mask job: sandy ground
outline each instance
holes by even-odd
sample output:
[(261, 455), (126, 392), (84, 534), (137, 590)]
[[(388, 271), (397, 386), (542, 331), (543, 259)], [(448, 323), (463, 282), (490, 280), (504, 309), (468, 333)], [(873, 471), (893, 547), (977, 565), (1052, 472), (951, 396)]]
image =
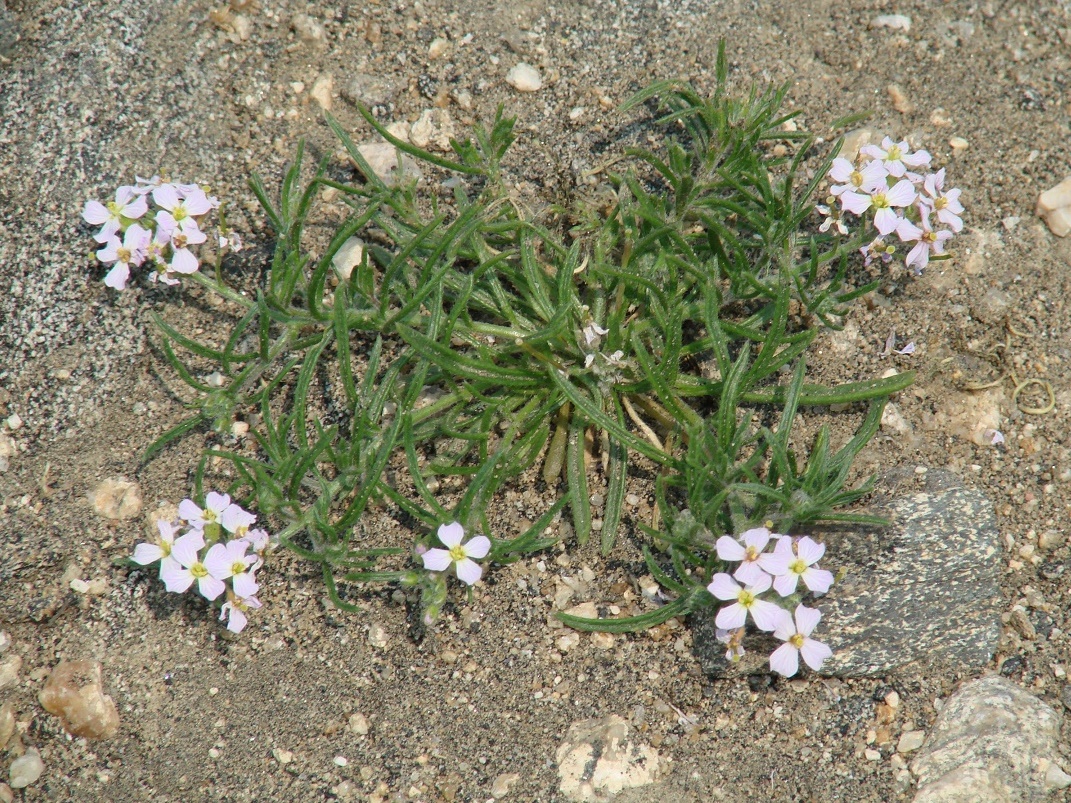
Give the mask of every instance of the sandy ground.
[[(144, 573), (113, 566), (142, 535), (142, 519), (110, 524), (93, 513), (85, 494), (105, 477), (126, 476), (140, 483), (147, 511), (185, 496), (204, 435), (194, 435), (142, 469), (137, 456), (154, 437), (183, 416), (177, 381), (151, 346), (150, 311), (204, 326), (214, 312), (197, 293), (140, 286), (119, 296), (103, 286), (77, 215), (84, 201), (156, 171), (208, 183), (239, 212), (231, 220), (253, 246), (240, 263), (255, 272), (271, 240), (244, 182), (254, 169), (273, 187), (302, 136), (315, 157), (339, 150), (310, 95), (318, 79), (333, 81), (332, 110), (359, 142), (371, 134), (344, 95), (376, 102), (386, 121), (413, 120), (439, 102), (461, 132), (501, 104), (520, 121), (509, 168), (519, 196), (535, 207), (569, 197), (579, 176), (652, 130), (643, 112), (624, 118), (615, 106), (654, 78), (684, 77), (709, 90), (717, 38), (726, 37), (734, 80), (792, 84), (788, 101), (819, 136), (841, 115), (872, 109), (869, 125), (928, 149), (963, 191), (968, 231), (954, 242), (955, 258), (917, 278), (894, 268), (874, 297), (854, 309), (845, 332), (824, 336), (815, 361), (816, 377), (827, 382), (870, 378), (889, 367), (918, 369), (918, 383), (895, 400), (906, 427), (884, 431), (861, 457), (861, 472), (893, 466), (948, 467), (992, 499), (1006, 545), (1001, 593), (1006, 611), (1021, 603), (1037, 637), (1008, 628), (992, 666), (1060, 709), (1067, 662), (1069, 427), (1068, 242), (1054, 239), (1032, 213), (1038, 193), (1070, 174), (1071, 9), (1045, 2), (741, 2), (517, 3), (506, 13), (490, 2), (238, 3), (229, 22), (206, 3), (8, 1), (6, 20), (22, 31), (0, 75), (0, 414), (21, 418), (9, 467), (0, 479), (0, 622), (23, 661), (18, 684), (0, 695), (14, 703), (23, 744), (40, 749), (46, 774), (22, 794), (27, 801), (487, 800), (499, 776), (517, 773), (506, 800), (558, 801), (555, 749), (571, 721), (613, 714), (624, 716), (674, 765), (661, 800), (884, 801), (909, 798), (890, 761), (900, 731), (927, 728), (964, 673), (916, 666), (884, 679), (707, 680), (698, 669), (685, 628), (568, 644), (548, 621), (563, 576), (590, 575), (589, 598), (608, 607), (634, 592), (639, 541), (630, 533), (609, 558), (570, 547), (495, 573), (469, 603), (459, 597), (432, 636), (417, 643), (391, 590), (366, 595), (357, 615), (325, 610), (322, 580), (299, 561), (282, 556), (262, 572), (264, 608), (240, 637), (227, 639), (209, 608), (168, 594)], [(72, 739), (35, 701), (44, 678), (59, 659), (99, 659), (122, 720), (118, 737), (101, 743)], [(1017, 377), (1049, 380), (1057, 406), (1045, 415), (1017, 411), (1011, 379), (983, 393), (958, 390), (963, 382), (994, 376), (994, 353)], [(903, 701), (878, 761), (863, 756), (877, 703), (893, 688)], [(539, 512), (546, 497), (521, 488), (495, 514), (502, 533)], [(503, 79), (522, 60), (542, 70), (544, 89), (520, 96)], [(978, 445), (969, 436), (987, 413), (998, 415), (1005, 446)], [(891, 329), (919, 347), (912, 357), (879, 358)], [(323, 39), (301, 39), (292, 23), (304, 13), (323, 27)], [(910, 31), (870, 26), (890, 11), (910, 16)], [(108, 582), (103, 596), (76, 595), (71, 578)], [(637, 475), (635, 517), (649, 516), (650, 488)], [(317, 214), (315, 238), (338, 220), (327, 204)], [(433, 60), (428, 49), (440, 36), (450, 44)], [(700, 723), (685, 728), (674, 706)], [(1022, 406), (1044, 401), (1027, 389)]]

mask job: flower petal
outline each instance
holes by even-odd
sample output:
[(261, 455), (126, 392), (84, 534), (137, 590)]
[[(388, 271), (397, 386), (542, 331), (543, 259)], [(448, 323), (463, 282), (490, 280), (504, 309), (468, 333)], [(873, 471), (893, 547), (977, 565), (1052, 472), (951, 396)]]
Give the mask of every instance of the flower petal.
[(259, 585), (256, 581), (252, 572), (243, 572), (232, 577), (232, 584), (235, 594), (241, 597), (251, 597), (256, 594), (259, 589)]
[(464, 547), (467, 555), (472, 558), (480, 559), (485, 557), (488, 553), (491, 547), (491, 541), (485, 536), (479, 535), (474, 537), (466, 543)]
[(719, 559), (726, 561), (740, 561), (744, 559), (746, 555), (746, 551), (743, 545), (733, 538), (727, 535), (720, 536), (716, 543), (716, 548)]
[(129, 264), (122, 262), (117, 262), (106, 275), (104, 281), (105, 285), (117, 290), (125, 290), (130, 273)]
[(469, 585), (472, 585), (478, 581), (482, 575), (482, 569), (478, 564), (469, 558), (466, 558), (456, 563), (456, 571), (459, 579)]
[(798, 584), (799, 575), (794, 572), (788, 571), (774, 578), (773, 587), (781, 597), (785, 597), (789, 596), (795, 592)]
[(825, 644), (806, 637), (800, 650), (806, 664), (812, 669), (816, 671), (820, 669), (825, 660), (832, 656), (832, 650)]
[(437, 532), (437, 535), (441, 543), (448, 547), (453, 547), (460, 544), (464, 536), (464, 530), (461, 524), (455, 521), (447, 524), (440, 525)]
[(746, 546), (754, 547), (756, 551), (762, 551), (769, 542), (771, 535), (770, 531), (764, 527), (750, 529), (741, 534), (740, 539)]
[(809, 608), (801, 604), (796, 607), (795, 614), (795, 620), (797, 632), (808, 637), (817, 625), (821, 618), (821, 613), (818, 609)]
[(191, 573), (172, 558), (168, 558), (161, 563), (160, 579), (164, 582), (167, 592), (180, 593), (185, 592), (193, 583), (194, 579)]
[(796, 554), (809, 566), (815, 563), (824, 555), (825, 549), (825, 545), (815, 541), (808, 536), (804, 536), (796, 543)]
[(718, 612), (715, 621), (716, 626), (725, 629), (736, 629), (744, 626), (746, 619), (746, 609), (738, 603), (734, 603), (724, 607)]
[(786, 643), (777, 648), (770, 656), (770, 664), (771, 670), (785, 677), (792, 677), (797, 673), (798, 669), (799, 652), (793, 645)]
[(132, 560), (142, 565), (148, 565), (159, 560), (164, 556), (162, 548), (155, 544), (143, 543), (138, 543), (135, 548)]
[(809, 590), (815, 593), (826, 593), (834, 581), (834, 576), (830, 571), (813, 568), (808, 568), (802, 575), (802, 579)]
[(744, 562), (733, 572), (733, 577), (740, 582), (748, 586), (762, 582), (762, 576), (766, 574), (757, 562)]
[(442, 549), (430, 549), (421, 555), (423, 563), (425, 569), (432, 571), (443, 571), (447, 569), (452, 562), (449, 551)]
[(791, 616), (785, 609), (774, 603), (763, 600), (756, 600), (751, 606), (750, 611), (754, 621), (760, 630), (771, 632), (775, 631), (777, 627), (786, 621), (791, 622)]
[(225, 583), (210, 575), (198, 579), (198, 590), (207, 600), (214, 600), (224, 593), (226, 589)]
[(205, 567), (213, 577), (222, 581), (232, 576), (233, 572), (233, 563), (229, 556), (227, 548), (222, 543), (216, 543), (210, 547), (203, 561)]
[[(738, 598), (741, 588), (727, 573), (716, 573), (712, 579), (712, 581), (707, 587), (708, 591), (717, 598), (723, 600), (734, 600)], [(729, 629), (729, 626), (718, 625)], [(735, 625), (737, 628), (741, 625)]]

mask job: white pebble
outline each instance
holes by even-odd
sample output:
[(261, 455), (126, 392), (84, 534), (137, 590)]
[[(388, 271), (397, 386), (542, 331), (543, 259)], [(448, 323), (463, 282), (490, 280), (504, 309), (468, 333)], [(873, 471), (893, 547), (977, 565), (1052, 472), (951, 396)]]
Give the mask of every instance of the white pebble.
[(44, 771), (44, 765), (36, 749), (30, 748), (25, 754), (15, 759), (10, 766), (10, 786), (15, 789), (25, 788), (39, 779)]
[(534, 92), (540, 90), (543, 85), (542, 79), (539, 71), (525, 62), (520, 62), (508, 71), (506, 81), (517, 90), (523, 92)]
[(870, 27), (872, 28), (883, 27), (908, 32), (911, 27), (911, 19), (907, 15), (897, 14), (888, 14), (875, 17), (871, 22)]
[(339, 755), (333, 759), (333, 763), (337, 766), (342, 767), (346, 767), (349, 763), (347, 757)]

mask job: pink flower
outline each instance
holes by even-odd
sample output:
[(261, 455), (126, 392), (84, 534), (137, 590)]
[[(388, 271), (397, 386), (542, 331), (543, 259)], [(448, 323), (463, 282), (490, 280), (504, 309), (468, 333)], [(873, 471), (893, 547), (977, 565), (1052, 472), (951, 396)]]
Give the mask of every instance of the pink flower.
[(124, 290), (132, 268), (142, 264), (148, 249), (150, 241), (150, 233), (138, 224), (134, 223), (127, 228), (122, 243), (115, 234), (104, 241), (104, 247), (97, 252), (98, 259), (105, 264), (114, 264), (104, 280), (105, 285), (118, 290)]
[(239, 633), (246, 627), (248, 620), (246, 613), (249, 609), (258, 609), (263, 606), (255, 596), (242, 597), (228, 591), (228, 600), (222, 604), (221, 610), (220, 621), (227, 620), (227, 629), (235, 633)]
[(102, 229), (93, 238), (99, 243), (105, 243), (128, 222), (142, 217), (148, 209), (145, 199), (134, 187), (122, 186), (117, 189), (115, 200), (105, 205), (97, 201), (89, 201), (85, 204), (82, 214), (83, 219), (93, 225), (102, 225)]
[(934, 231), (931, 224), (929, 212), (925, 211), (920, 220), (921, 226), (917, 226), (906, 220), (902, 222), (896, 231), (903, 242), (917, 242), (905, 259), (906, 266), (913, 267), (916, 273), (920, 273), (928, 265), (931, 255), (945, 253), (945, 242), (953, 237), (953, 232), (946, 230)]
[(179, 515), (194, 529), (203, 530), (206, 525), (220, 525), (222, 515), (231, 503), (229, 495), (209, 492), (206, 497), (206, 503), (203, 509), (191, 500), (187, 498), (181, 502), (178, 509)]
[(727, 646), (726, 659), (734, 662), (739, 660), (745, 653), (742, 642), (745, 632), (745, 628), (741, 627), (734, 630), (726, 630), (716, 628), (716, 639)]
[(237, 539), (224, 544), (217, 543), (210, 547), (203, 563), (213, 577), (221, 581), (231, 580), (234, 591), (239, 597), (251, 597), (256, 594), (259, 587), (254, 578), (254, 572), (261, 562), (255, 555), (245, 555), (250, 545), (245, 540)]
[(798, 581), (802, 579), (809, 590), (816, 593), (825, 593), (832, 584), (834, 579), (831, 572), (817, 568), (814, 564), (824, 555), (825, 545), (816, 542), (807, 535), (799, 539), (784, 538), (776, 545), (774, 553), (787, 561), (786, 571), (774, 579), (772, 583), (776, 591), (784, 598), (796, 592)]
[(706, 589), (714, 596), (722, 601), (734, 600), (733, 604), (723, 607), (718, 613), (715, 620), (716, 627), (731, 630), (743, 627), (749, 612), (757, 626), (764, 631), (773, 631), (784, 617), (788, 616), (787, 612), (777, 604), (758, 599), (758, 595), (768, 590), (772, 581), (769, 575), (762, 573), (754, 584), (743, 587), (739, 585), (726, 573), (717, 573)]
[(832, 186), (830, 191), (833, 196), (839, 196), (847, 191), (867, 192), (874, 187), (886, 187), (886, 179), (888, 172), (881, 162), (871, 161), (857, 170), (847, 158), (839, 157), (834, 160), (828, 176), (834, 181), (839, 183)]
[(763, 573), (762, 560), (763, 552), (771, 538), (771, 531), (763, 526), (747, 530), (741, 534), (739, 541), (729, 536), (723, 536), (718, 539), (716, 546), (718, 556), (722, 561), (740, 562), (740, 566), (733, 572), (733, 577), (741, 583), (754, 584)]
[(210, 201), (202, 190), (194, 185), (190, 185), (190, 192), (185, 192), (180, 196), (179, 188), (170, 184), (163, 184), (151, 191), (155, 203), (162, 208), (156, 215), (156, 222), (170, 233), (177, 229), (188, 236), (199, 230), (196, 217), (205, 214), (211, 210), (212, 206)]
[(487, 555), (491, 546), (490, 540), (482, 535), (475, 536), (466, 543), (461, 543), (464, 536), (464, 529), (457, 521), (439, 526), (437, 533), (439, 541), (445, 545), (447, 549), (430, 548), (420, 556), (426, 569), (433, 571), (444, 571), (454, 564), (458, 578), (463, 582), (469, 585), (476, 583), (482, 575), (482, 569), (472, 558), (481, 559)]
[(772, 670), (786, 677), (793, 677), (798, 672), (800, 655), (809, 667), (816, 671), (820, 669), (825, 660), (832, 656), (832, 651), (827, 645), (809, 638), (821, 617), (821, 613), (817, 610), (798, 605), (795, 612), (795, 623), (791, 617), (786, 616), (774, 631), (774, 636), (779, 639), (785, 641), (770, 657), (770, 665)]
[(200, 594), (213, 601), (225, 591), (225, 584), (220, 580), (212, 576), (208, 569), (200, 559), (198, 552), (204, 547), (204, 536), (199, 530), (193, 530), (174, 541), (171, 552), (172, 562), (162, 568), (161, 577), (168, 591), (180, 593), (186, 591), (196, 580)]
[(945, 175), (945, 169), (943, 168), (936, 173), (925, 176), (924, 193), (919, 196), (920, 205), (924, 205), (933, 210), (939, 222), (948, 226), (956, 234), (962, 230), (963, 224), (959, 216), (965, 209), (959, 201), (961, 189), (951, 189), (945, 192), (943, 186)]
[(159, 539), (154, 543), (143, 542), (137, 544), (134, 551), (133, 560), (142, 565), (148, 565), (157, 561), (167, 560), (170, 556), (178, 528), (174, 525), (164, 520), (158, 520), (157, 525), (159, 533)]
[(907, 207), (915, 201), (917, 194), (910, 181), (903, 179), (890, 188), (883, 189), (879, 187), (873, 188), (872, 194), (849, 191), (844, 192), (840, 197), (843, 208), (857, 215), (861, 215), (869, 209), (875, 209), (874, 224), (880, 235), (884, 236), (894, 231), (903, 219), (894, 209)]
[(908, 167), (928, 167), (931, 161), (931, 155), (923, 149), (911, 154), (909, 145), (905, 140), (895, 144), (890, 138), (885, 136), (880, 147), (873, 145), (865, 145), (860, 148), (860, 153), (881, 161), (890, 176), (897, 178), (904, 177)]

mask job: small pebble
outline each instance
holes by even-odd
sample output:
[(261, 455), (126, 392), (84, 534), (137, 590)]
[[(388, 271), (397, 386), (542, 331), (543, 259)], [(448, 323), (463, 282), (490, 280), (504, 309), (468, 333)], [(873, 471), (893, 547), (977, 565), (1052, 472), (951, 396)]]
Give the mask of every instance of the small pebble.
[(965, 139), (959, 136), (950, 138), (949, 145), (953, 150), (955, 152), (959, 152), (965, 150), (969, 147), (969, 142)]
[(341, 755), (337, 755), (333, 760), (334, 764), (339, 767), (346, 767), (349, 763), (347, 758)]
[(210, 757), (214, 760), (218, 759), (221, 755), (221, 751), (213, 746), (208, 752)]
[(871, 22), (869, 27), (872, 28), (882, 27), (905, 32), (910, 31), (912, 22), (910, 16), (899, 14), (886, 14), (875, 17)]
[(873, 749), (865, 749), (864, 754), (865, 758), (869, 761), (879, 761), (881, 758), (881, 754), (879, 750)]
[(434, 60), (439, 58), (448, 52), (450, 48), (450, 44), (449, 40), (442, 37), (438, 37), (433, 39), (429, 46), (428, 55), (429, 60)]
[(11, 764), (9, 772), (10, 786), (14, 789), (24, 788), (36, 782), (44, 772), (44, 764), (37, 750), (31, 747), (26, 753), (14, 760)]
[(491, 791), (491, 795), (496, 801), (507, 796), (511, 787), (522, 777), (517, 773), (507, 773), (497, 776), (492, 785)]
[(370, 729), (369, 721), (365, 716), (359, 713), (351, 715), (348, 722), (349, 728), (352, 732), (358, 735), (367, 735)]
[(926, 735), (925, 731), (919, 730), (906, 731), (901, 735), (897, 745), (897, 752), (902, 754), (914, 751), (922, 747), (925, 740)]
[(386, 647), (389, 641), (386, 629), (381, 625), (377, 624), (373, 624), (369, 626), (368, 639), (368, 643), (374, 647), (381, 648)]
[(898, 112), (905, 114), (911, 113), (915, 108), (914, 104), (910, 101), (903, 89), (896, 84), (889, 84), (886, 89), (889, 96), (892, 107)]
[(292, 762), (293, 758), (293, 752), (279, 748), (274, 748), (272, 751), (272, 755), (279, 764), (286, 765)]
[(521, 92), (533, 92), (538, 91), (542, 88), (543, 84), (541, 76), (538, 70), (525, 62), (521, 62), (509, 70), (506, 77), (506, 81), (517, 90)]
[(329, 74), (322, 74), (315, 79), (309, 93), (310, 97), (320, 105), (325, 110), (330, 110), (332, 106), (332, 97), (334, 89), (334, 78)]

